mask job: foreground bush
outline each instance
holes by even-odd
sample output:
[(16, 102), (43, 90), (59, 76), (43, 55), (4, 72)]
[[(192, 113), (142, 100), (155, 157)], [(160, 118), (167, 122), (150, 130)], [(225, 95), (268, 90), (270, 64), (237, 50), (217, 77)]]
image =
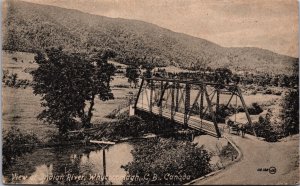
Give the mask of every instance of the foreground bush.
[[(248, 111), (250, 115), (257, 115), (263, 112), (263, 110), (259, 104), (257, 103), (252, 103), (252, 105), (248, 107), (247, 108)], [(245, 112), (244, 108), (242, 106), (238, 106), (238, 112)]]
[(210, 157), (207, 152), (203, 148), (199, 148), (194, 144), (187, 141), (179, 141), (172, 139), (161, 139), (158, 138), (136, 143), (133, 152), (132, 150), (133, 157), (133, 161), (122, 167), (127, 171), (127, 176), (123, 183), (124, 184), (182, 184), (207, 174), (211, 172), (210, 163), (209, 165)]
[(266, 141), (271, 142), (276, 142), (280, 138), (280, 134), (276, 132), (274, 126), (272, 126), (269, 118), (268, 117), (264, 117), (260, 116), (259, 118), (259, 122), (254, 124), (254, 130), (255, 130), (258, 137), (263, 137)]
[(36, 144), (40, 143), (39, 139), (38, 138), (35, 134), (26, 134), (21, 132), (19, 128), (13, 127), (8, 130), (9, 131), (4, 131), (3, 140), (2, 153), (3, 151), (3, 166), (4, 168), (10, 165), (13, 160), (24, 153), (29, 152), (34, 148)]
[[(271, 119), (274, 117), (271, 111), (266, 114), (266, 116), (260, 116), (258, 122), (255, 122), (253, 126), (257, 136), (265, 139), (265, 141), (270, 142), (277, 142), (280, 138), (284, 137), (282, 126), (279, 122), (278, 124), (274, 119)], [(247, 130), (248, 134), (249, 133), (253, 135), (252, 129), (251, 131), (249, 127)]]

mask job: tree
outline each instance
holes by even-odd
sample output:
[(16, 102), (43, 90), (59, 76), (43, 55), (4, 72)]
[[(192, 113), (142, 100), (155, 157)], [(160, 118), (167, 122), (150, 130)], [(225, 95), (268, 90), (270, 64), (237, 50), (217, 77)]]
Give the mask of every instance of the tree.
[(270, 85), (273, 86), (278, 86), (278, 82), (279, 80), (278, 76), (274, 75), (276, 76), (273, 76), (270, 82)]
[(129, 65), (126, 69), (126, 76), (128, 79), (129, 84), (130, 82), (130, 87), (132, 87), (132, 83), (134, 83), (134, 87), (136, 88), (139, 80), (138, 80), (140, 73), (140, 69), (135, 65)]
[(226, 68), (217, 68), (215, 71), (215, 80), (217, 83), (224, 84), (229, 84), (230, 80), (231, 82), (232, 75), (232, 71), (230, 69)]
[[(147, 69), (146, 70), (143, 74), (144, 77), (147, 78), (151, 78), (153, 75), (152, 71), (154, 68), (155, 67), (151, 64), (149, 63), (142, 66), (143, 69)], [(148, 83), (151, 81), (147, 80)]]
[(287, 75), (283, 74), (281, 75), (280, 76), (278, 82), (278, 86), (283, 87), (287, 87), (289, 83), (289, 80)]
[(207, 58), (201, 57), (201, 59), (197, 59), (197, 61), (196, 63), (192, 62), (190, 65), (190, 69), (194, 71), (198, 71), (204, 73), (205, 73), (205, 68), (206, 70), (207, 66), (210, 62)]
[[(299, 133), (299, 85), (299, 81), (298, 77), (299, 71), (299, 63), (297, 62), (298, 63), (294, 63), (292, 73), (290, 80), (293, 82), (292, 85), (294, 88), (289, 90), (285, 96), (283, 100), (283, 113), (282, 118), (284, 122), (283, 126), (285, 133), (285, 135), (295, 134)], [(288, 81), (289, 81), (289, 78), (284, 79)]]
[(274, 130), (274, 126), (272, 126), (270, 119), (271, 115), (269, 112), (265, 117), (261, 116), (259, 118), (259, 122), (254, 125), (254, 129), (256, 132), (257, 136), (265, 138), (266, 141), (269, 142), (276, 142), (278, 140), (279, 136), (279, 134)]
[(141, 178), (146, 178), (144, 179), (128, 179), (124, 180), (123, 184), (132, 184), (147, 185), (151, 184), (174, 185), (183, 184), (197, 178), (205, 175), (211, 171), (210, 164), (209, 165), (210, 158), (209, 154), (202, 147), (198, 148), (197, 145), (187, 141), (180, 141), (173, 139), (161, 139), (150, 139), (146, 141), (138, 142), (132, 152), (133, 156), (133, 161), (122, 167), (127, 171), (127, 176), (132, 177), (137, 175)]
[(297, 89), (293, 90), (290, 90), (286, 95), (284, 99), (283, 110), (284, 111), (282, 116), (283, 122), (284, 120), (283, 128), (284, 126), (285, 135), (295, 134), (299, 133), (299, 90)]
[(292, 74), (289, 79), (289, 84), (291, 88), (298, 89), (299, 85), (299, 64), (297, 59), (297, 63), (296, 61), (293, 65)]
[(35, 60), (39, 67), (30, 73), (33, 75), (33, 84), (34, 94), (39, 94), (42, 98), (41, 106), (45, 108), (38, 116), (39, 119), (49, 123), (57, 125), (61, 134), (65, 134), (68, 130), (72, 129), (75, 123), (81, 122), (82, 126), (87, 128), (91, 126), (92, 113), (96, 96), (98, 96), (100, 100), (105, 101), (113, 98), (109, 84), (110, 81), (115, 71), (113, 65), (107, 63), (108, 58), (113, 56), (113, 52), (104, 51), (92, 56), (89, 56), (85, 54), (71, 53), (64, 52), (61, 48), (51, 48), (50, 50), (46, 50), (46, 54), (39, 52), (35, 55)]
[(232, 81), (236, 84), (239, 84), (241, 80), (241, 78), (236, 74), (235, 73), (232, 77)]
[(86, 76), (84, 77), (88, 79), (90, 84), (86, 87), (88, 91), (87, 90), (87, 95), (86, 100), (90, 102), (90, 106), (89, 106), (87, 114), (84, 113), (84, 107), (81, 112), (82, 120), (85, 127), (89, 128), (91, 124), (91, 119), (93, 115), (92, 110), (93, 112), (94, 101), (96, 96), (98, 95), (98, 98), (103, 101), (106, 101), (114, 98), (113, 94), (111, 92), (110, 86), (110, 82), (112, 78), (116, 71), (116, 69), (114, 65), (108, 63), (108, 59), (115, 56), (115, 53), (111, 50), (108, 49), (98, 52), (88, 59), (88, 62), (92, 64), (92, 68), (90, 72), (87, 73), (91, 76), (91, 80)]

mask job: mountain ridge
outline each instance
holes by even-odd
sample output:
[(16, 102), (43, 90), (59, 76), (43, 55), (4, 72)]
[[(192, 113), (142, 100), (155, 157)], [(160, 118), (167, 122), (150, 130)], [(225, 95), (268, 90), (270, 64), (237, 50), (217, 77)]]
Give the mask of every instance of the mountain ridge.
[(124, 63), (126, 59), (133, 57), (150, 62), (153, 57), (155, 65), (165, 66), (172, 65), (184, 68), (189, 68), (198, 61), (208, 63), (211, 68), (226, 67), (234, 71), (254, 71), (268, 73), (289, 73), (293, 68), (293, 66), (298, 60), (292, 57), (275, 53), (266, 49), (262, 49), (254, 47), (223, 47), (210, 41), (160, 27), (154, 24), (138, 20), (130, 20), (122, 18), (111, 18), (82, 12), (78, 10), (61, 8), (55, 6), (35, 4), (19, 1), (9, 1), (9, 5), (7, 8), (7, 13), (3, 21), (3, 25), (6, 25), (3, 31), (3, 49), (32, 52), (55, 46), (63, 46), (66, 50), (75, 51), (88, 51), (94, 48), (111, 48), (118, 53), (116, 60)]

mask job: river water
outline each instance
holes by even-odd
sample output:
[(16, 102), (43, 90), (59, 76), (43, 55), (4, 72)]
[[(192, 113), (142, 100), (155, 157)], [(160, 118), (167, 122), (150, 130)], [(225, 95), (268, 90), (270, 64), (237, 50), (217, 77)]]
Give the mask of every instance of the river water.
[[(72, 147), (48, 148), (36, 149), (32, 152), (24, 154), (21, 156), (16, 158), (10, 167), (4, 169), (3, 174), (4, 182), (7, 183), (42, 184), (103, 184), (104, 167), (103, 164), (103, 149), (100, 147), (76, 146), (70, 146)], [(134, 147), (134, 141), (130, 142), (125, 142), (116, 144), (105, 149), (106, 171), (106, 175), (107, 177), (105, 183), (117, 184), (120, 185), (126, 177), (126, 171), (120, 166), (125, 165), (133, 160), (133, 157), (131, 151)], [(225, 146), (228, 142), (224, 139), (219, 139), (205, 135), (195, 137), (193, 142), (198, 144), (199, 147), (203, 145), (205, 149), (214, 154), (211, 158), (211, 164), (215, 164), (220, 160), (215, 152)]]
[[(77, 147), (51, 148), (38, 149), (31, 153), (25, 154), (17, 158), (11, 167), (7, 168), (3, 171), (4, 179), (6, 183), (43, 184), (60, 183), (66, 183), (61, 180), (68, 181), (67, 183), (98, 183), (103, 179), (103, 150), (100, 148), (93, 148), (93, 149), (83, 146), (75, 146)], [(126, 175), (125, 170), (121, 166), (126, 164), (132, 160), (132, 156), (131, 151), (133, 148), (132, 144), (126, 142), (124, 143), (117, 144), (105, 149), (106, 169), (106, 175), (108, 178), (107, 182), (115, 184), (121, 184)]]

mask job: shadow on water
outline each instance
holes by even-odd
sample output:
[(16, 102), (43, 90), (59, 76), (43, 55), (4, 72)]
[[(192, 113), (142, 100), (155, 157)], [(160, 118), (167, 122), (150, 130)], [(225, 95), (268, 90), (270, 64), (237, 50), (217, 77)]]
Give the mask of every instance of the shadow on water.
[[(52, 148), (36, 149), (34, 152), (25, 154), (16, 158), (10, 166), (3, 170), (3, 174), (5, 183), (45, 184), (103, 184), (104, 177), (103, 176), (103, 149), (100, 147), (72, 146), (74, 147)], [(106, 159), (106, 178), (105, 183), (121, 184), (126, 175), (126, 171), (120, 167), (133, 160), (131, 152), (133, 148), (132, 144), (126, 142), (124, 143), (120, 143), (105, 149)]]

